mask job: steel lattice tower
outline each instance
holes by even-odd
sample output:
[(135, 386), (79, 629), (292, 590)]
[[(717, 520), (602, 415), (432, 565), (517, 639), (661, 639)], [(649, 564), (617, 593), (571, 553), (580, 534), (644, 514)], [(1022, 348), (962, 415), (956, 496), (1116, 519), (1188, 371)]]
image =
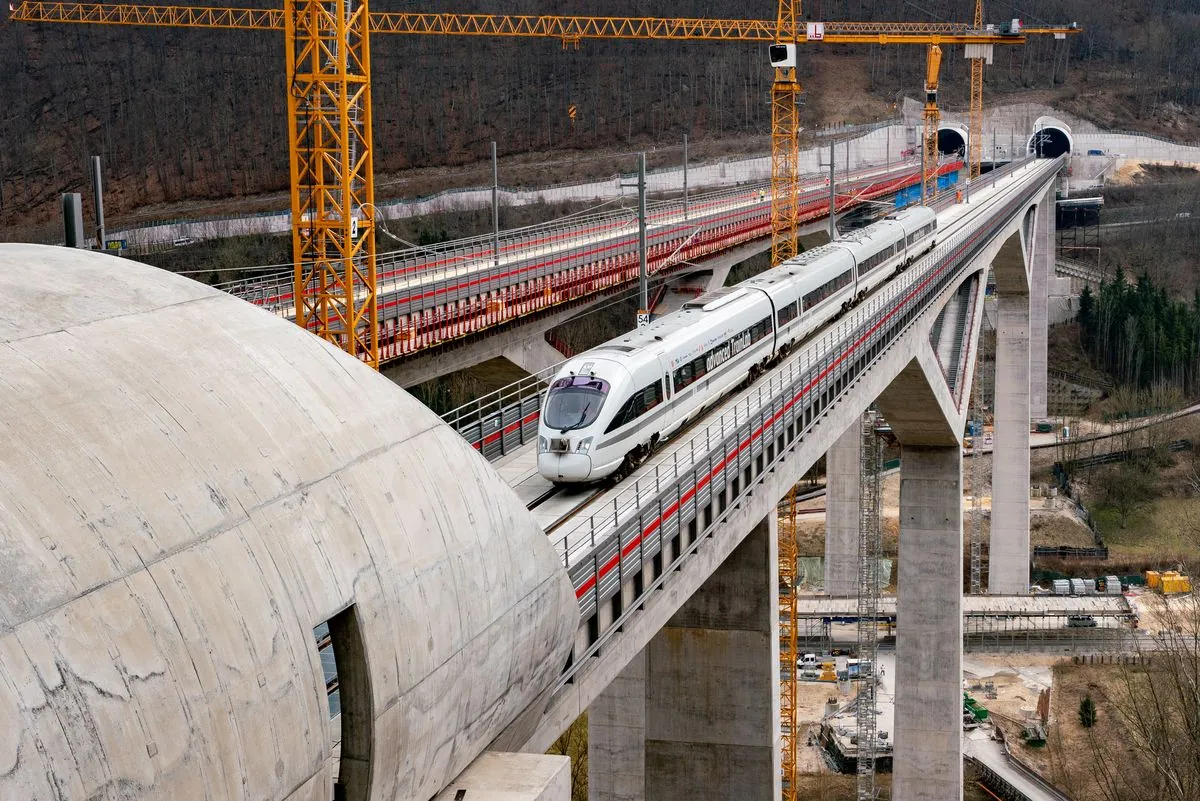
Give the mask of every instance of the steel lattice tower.
[(797, 693), (796, 682), (798, 639), (797, 629), (796, 586), (797, 551), (795, 532), (795, 488), (790, 494), (790, 527), (779, 526), (778, 539), (778, 561), (779, 663), (779, 685), (780, 691), (782, 800), (795, 801), (795, 782), (797, 755), (796, 718)]
[[(970, 484), (972, 496), (972, 504), (969, 537), (969, 568), (970, 594), (977, 595), (983, 593), (982, 582), (983, 513), (982, 498), (984, 484), (988, 477), (978, 433), (973, 440), (971, 454)], [(986, 400), (982, 380), (987, 344), (987, 318), (985, 313), (982, 318), (976, 353), (975, 369), (972, 378), (969, 418), (977, 421), (982, 428)], [(986, 273), (983, 278), (986, 283)]]
[(861, 491), (858, 566), (858, 642), (859, 674), (857, 702), (857, 801), (875, 801), (875, 763), (877, 739), (876, 701), (877, 635), (879, 598), (879, 564), (882, 548), (882, 536), (880, 522), (880, 494), (882, 463), (882, 443), (876, 432), (877, 416), (870, 410), (862, 416), (860, 472)]
[(369, 18), (367, 0), (338, 0), (334, 2), (287, 0), (284, 10), (287, 66), (294, 274), (298, 324), (378, 369), (379, 355), (377, 316), (370, 71), (368, 35)]

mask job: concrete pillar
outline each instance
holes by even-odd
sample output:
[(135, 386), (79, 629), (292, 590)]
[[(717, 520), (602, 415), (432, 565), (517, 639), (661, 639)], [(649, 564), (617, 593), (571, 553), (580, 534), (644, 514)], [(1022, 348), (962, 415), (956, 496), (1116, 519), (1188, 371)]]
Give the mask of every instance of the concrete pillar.
[(894, 767), (891, 798), (895, 801), (942, 801), (962, 798), (961, 716), (962, 646), (962, 569), (963, 565), (961, 448), (957, 447), (905, 447), (902, 455), (900, 501), (900, 544), (898, 576)]
[(1029, 564), (1029, 494), (1030, 472), (1029, 440), (1030, 408), (1030, 315), (1029, 298), (1025, 295), (1000, 293), (997, 305), (995, 400), (991, 524), (988, 592), (994, 594), (1023, 594), (1028, 592)]
[(566, 357), (547, 342), (541, 333), (518, 341), (510, 346), (505, 347), (501, 355), (522, 369), (531, 374), (535, 374), (558, 364), (563, 361)]
[(861, 438), (860, 423), (856, 420), (855, 424), (849, 427), (826, 453), (826, 474), (827, 478), (824, 583), (826, 595), (834, 597), (856, 596), (858, 591), (858, 551), (859, 529)]
[(776, 516), (772, 514), (762, 521), (648, 644), (646, 659), (646, 798), (655, 801), (775, 801), (781, 794), (778, 619), (777, 586), (778, 549)]
[(1048, 295), (1051, 279), (1054, 275), (1055, 251), (1055, 191), (1052, 185), (1039, 203), (1035, 218), (1030, 269), (1030, 412), (1033, 418), (1047, 417), (1048, 389), (1048, 326), (1049, 308)]
[(646, 656), (643, 650), (637, 654), (625, 669), (590, 705), (588, 712), (588, 797), (590, 801), (644, 801), (645, 793)]
[(701, 273), (684, 275), (674, 280), (653, 310), (655, 315), (661, 316), (680, 310), (685, 302), (693, 300), (697, 297), (695, 290), (699, 289), (704, 294), (724, 287), (734, 263), (714, 260), (710, 270)]

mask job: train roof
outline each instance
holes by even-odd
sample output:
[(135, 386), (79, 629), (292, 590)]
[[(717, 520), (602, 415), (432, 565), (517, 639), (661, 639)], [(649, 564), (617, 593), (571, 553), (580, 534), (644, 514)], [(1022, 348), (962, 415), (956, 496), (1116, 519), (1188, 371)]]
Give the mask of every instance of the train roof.
[(721, 288), (702, 294), (695, 299), (687, 301), (680, 310), (665, 315), (655, 320), (648, 325), (607, 341), (589, 351), (630, 353), (645, 349), (651, 349), (667, 340), (670, 336), (688, 328), (708, 314), (721, 309), (733, 309), (741, 305), (746, 300), (761, 296), (744, 288), (745, 281), (742, 285)]

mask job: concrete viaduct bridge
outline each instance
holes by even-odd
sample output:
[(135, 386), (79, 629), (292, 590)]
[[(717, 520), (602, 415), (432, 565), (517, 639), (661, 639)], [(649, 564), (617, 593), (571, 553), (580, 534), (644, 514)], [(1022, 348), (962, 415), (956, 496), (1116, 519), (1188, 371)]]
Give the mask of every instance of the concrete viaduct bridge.
[[(228, 296), (155, 270), (93, 254), (34, 246), (0, 245), (0, 287), (15, 309), (0, 324), (0, 397), (9, 458), (0, 467), (0, 547), (13, 580), (0, 584), (0, 714), (17, 724), (0, 733), (0, 797), (283, 799), (383, 799), (564, 798), (562, 759), (538, 756), (582, 712), (588, 711), (593, 799), (775, 799), (780, 789), (776, 503), (827, 451), (834, 471), (848, 431), (872, 402), (884, 413), (903, 447), (893, 798), (904, 801), (961, 797), (962, 511), (961, 443), (988, 268), (995, 272), (999, 306), (991, 592), (1023, 594), (1028, 578), (1028, 420), (1044, 400), (1043, 318), (1036, 301), (1053, 264), (1053, 188), (1063, 160), (1027, 158), (972, 182), (967, 203), (939, 203), (939, 246), (749, 388), (729, 399), (624, 483), (557, 514), (559, 525), (547, 539), (518, 497), (539, 492), (518, 448), (497, 463), (510, 486), (463, 439), (383, 378), (284, 321)], [(331, 687), (319, 646), (332, 641), (338, 713), (324, 707)], [(852, 558), (848, 538), (832, 536), (831, 577)], [(831, 529), (855, 504), (849, 495), (829, 498)]]
[[(847, 470), (851, 476), (830, 486), (857, 488), (857, 421), (868, 405), (876, 402), (903, 446), (894, 799), (947, 799), (961, 796), (962, 500), (961, 446), (987, 271), (994, 268), (999, 301), (990, 593), (1022, 594), (1028, 591), (1028, 509), (1032, 294), (1053, 268), (1054, 182), (1061, 160), (1027, 160), (974, 182), (968, 204), (944, 205), (939, 213), (940, 246), (919, 269), (890, 284), (754, 387), (729, 400), (687, 439), (668, 444), (654, 461), (562, 522), (550, 537), (571, 576), (582, 615), (571, 662), (546, 706), (530, 711), (499, 740), (504, 747), (541, 751), (582, 712), (589, 712), (590, 774), (594, 799), (733, 798), (774, 798), (779, 792), (776, 504), (822, 454), (829, 453), (831, 471)], [(857, 587), (857, 498), (853, 491), (830, 496), (827, 583), (836, 595)], [(496, 462), (501, 472), (527, 500), (545, 491), (528, 466), (528, 445)], [(534, 510), (544, 523), (563, 519), (562, 507), (544, 513), (545, 503)]]

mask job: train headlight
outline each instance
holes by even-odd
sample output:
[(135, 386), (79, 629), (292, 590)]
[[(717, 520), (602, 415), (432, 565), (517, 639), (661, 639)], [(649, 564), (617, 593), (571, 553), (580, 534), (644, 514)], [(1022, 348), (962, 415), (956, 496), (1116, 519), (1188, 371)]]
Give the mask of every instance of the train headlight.
[(546, 437), (540, 436), (538, 438), (538, 453), (544, 453), (548, 452), (548, 441)]
[(593, 442), (594, 437), (587, 437), (581, 440), (580, 440), (575, 449), (578, 454), (586, 454), (588, 453)]

